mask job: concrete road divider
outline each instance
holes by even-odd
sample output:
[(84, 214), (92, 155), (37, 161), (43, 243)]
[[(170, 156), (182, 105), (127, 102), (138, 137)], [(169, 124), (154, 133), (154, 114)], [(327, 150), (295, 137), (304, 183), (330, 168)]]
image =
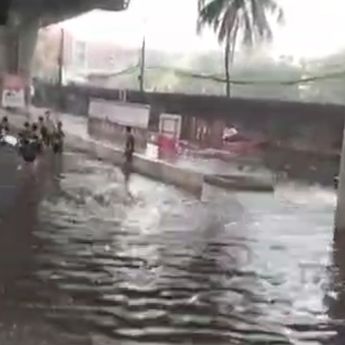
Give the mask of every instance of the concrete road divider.
[[(133, 171), (146, 176), (184, 189), (194, 194), (200, 195), (202, 191), (203, 181), (203, 174), (182, 168), (177, 167), (164, 161), (148, 159), (139, 155), (135, 155), (133, 162)], [(122, 151), (104, 143), (92, 140), (93, 139), (86, 139), (73, 135), (68, 135), (66, 138), (66, 144), (78, 150), (86, 151), (98, 159), (110, 162), (116, 165), (123, 165), (124, 160)]]
[(269, 178), (269, 179), (262, 177), (256, 177), (243, 175), (239, 176), (231, 175), (226, 176), (220, 175), (210, 175), (204, 177), (204, 182), (221, 188), (232, 190), (242, 191), (265, 192), (273, 192), (274, 188), (273, 179)]

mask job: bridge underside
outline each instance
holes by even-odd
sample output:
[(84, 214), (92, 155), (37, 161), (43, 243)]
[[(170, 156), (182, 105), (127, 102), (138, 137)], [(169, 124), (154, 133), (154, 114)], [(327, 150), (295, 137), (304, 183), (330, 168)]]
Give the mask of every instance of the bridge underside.
[(40, 25), (43, 26), (69, 18), (94, 9), (99, 9), (111, 11), (118, 11), (125, 10), (128, 6), (130, 0), (48, 0), (12, 0), (10, 8), (10, 17), (17, 16), (21, 22), (28, 19), (39, 18)]
[(6, 18), (6, 25), (2, 25), (0, 20), (0, 74), (8, 72), (15, 73), (19, 73), (26, 77), (30, 77), (30, 71), (32, 58), (37, 38), (37, 33), (40, 27), (49, 25), (56, 22), (62, 21), (94, 9), (99, 9), (111, 11), (118, 11), (125, 10), (129, 4), (129, 0), (0, 0), (0, 11), (5, 12), (4, 18)]

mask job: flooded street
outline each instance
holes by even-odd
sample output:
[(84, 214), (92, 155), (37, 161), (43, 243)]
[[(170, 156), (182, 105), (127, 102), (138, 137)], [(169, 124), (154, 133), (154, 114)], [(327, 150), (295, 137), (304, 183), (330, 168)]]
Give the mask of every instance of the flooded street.
[(67, 152), (62, 161), (48, 161), (40, 171), (27, 170), (20, 199), (1, 225), (0, 242), (0, 343), (6, 345), (143, 344), (205, 344), (209, 345), (232, 344), (297, 344), (302, 345), (343, 344), (345, 340), (343, 321), (345, 317), (345, 248), (335, 249), (333, 243), (333, 218), (335, 195), (333, 190), (287, 183), (279, 187), (275, 194), (236, 193), (206, 187), (201, 200), (172, 187), (134, 175), (130, 185), (132, 197), (126, 195), (121, 174), (118, 169), (75, 152)]

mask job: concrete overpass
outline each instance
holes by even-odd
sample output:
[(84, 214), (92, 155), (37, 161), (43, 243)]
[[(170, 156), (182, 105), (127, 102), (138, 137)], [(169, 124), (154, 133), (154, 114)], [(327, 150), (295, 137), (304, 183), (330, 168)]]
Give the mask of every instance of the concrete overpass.
[(125, 10), (128, 6), (130, 0), (2, 0), (0, 6), (0, 11), (2, 15), (0, 19), (0, 73), (9, 72), (20, 73), (26, 76), (30, 76), (30, 67), (39, 28), (53, 23), (58, 22), (89, 11), (95, 9), (99, 9), (111, 11), (118, 11)]

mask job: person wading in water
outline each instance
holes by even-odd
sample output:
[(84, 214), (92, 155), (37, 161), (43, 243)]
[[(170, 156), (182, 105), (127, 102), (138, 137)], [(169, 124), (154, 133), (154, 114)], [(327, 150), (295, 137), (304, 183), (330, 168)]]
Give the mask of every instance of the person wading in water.
[(47, 129), (47, 135), (48, 133), (47, 140), (48, 138), (47, 146), (50, 146), (52, 141), (53, 136), (56, 129), (55, 126), (54, 122), (51, 118), (51, 113), (48, 109), (45, 113), (45, 125)]
[(19, 137), (22, 142), (26, 142), (30, 139), (31, 133), (30, 123), (29, 122), (25, 122), (23, 128), (19, 133)]
[(32, 139), (34, 144), (33, 144), (35, 148), (37, 153), (42, 153), (42, 149), (43, 150), (41, 138), (38, 125), (35, 123), (33, 123), (31, 127), (31, 141)]
[(1, 121), (0, 125), (0, 129), (1, 133), (8, 134), (9, 134), (10, 130), (10, 127), (9, 122), (7, 116), (4, 116)]
[(125, 179), (126, 187), (128, 187), (129, 178), (132, 171), (133, 156), (135, 149), (135, 139), (133, 134), (132, 133), (132, 128), (128, 126), (127, 128), (126, 126), (126, 139), (124, 155), (125, 160), (124, 163), (123, 168), (123, 172)]
[(48, 130), (45, 124), (43, 116), (40, 116), (39, 119), (38, 124), (41, 137), (42, 141), (45, 146), (49, 146), (49, 139)]
[(61, 121), (60, 120), (57, 124), (57, 128), (55, 132), (52, 140), (52, 144), (53, 152), (56, 153), (62, 153), (63, 151), (63, 146), (65, 134), (63, 130), (63, 125)]

